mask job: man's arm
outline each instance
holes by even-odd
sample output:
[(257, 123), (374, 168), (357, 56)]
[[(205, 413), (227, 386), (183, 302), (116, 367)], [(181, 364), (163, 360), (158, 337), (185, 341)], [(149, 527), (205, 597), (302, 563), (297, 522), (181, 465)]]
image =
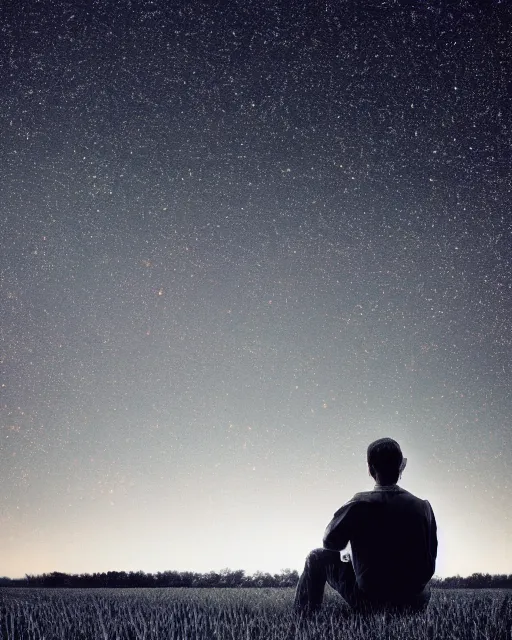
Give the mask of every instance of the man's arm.
[(426, 501), (429, 523), (429, 552), (434, 570), (436, 561), (438, 547), (437, 532), (437, 525), (433, 510), (429, 502)]
[(352, 518), (351, 513), (354, 502), (350, 501), (344, 505), (334, 514), (333, 518), (326, 528), (323, 538), (323, 548), (336, 551), (342, 551), (348, 544), (352, 535)]

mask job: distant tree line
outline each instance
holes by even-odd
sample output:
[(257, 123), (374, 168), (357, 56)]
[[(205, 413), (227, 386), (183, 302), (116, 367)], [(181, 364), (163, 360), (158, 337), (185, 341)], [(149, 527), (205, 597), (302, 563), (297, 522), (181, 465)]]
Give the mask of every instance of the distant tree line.
[(224, 569), (218, 572), (213, 571), (206, 573), (168, 571), (155, 573), (114, 571), (89, 574), (67, 574), (58, 572), (46, 573), (39, 575), (27, 575), (22, 579), (0, 578), (0, 586), (14, 586), (60, 588), (65, 587), (96, 588), (100, 587), (117, 588), (190, 587), (217, 587), (224, 588), (247, 587), (293, 587), (298, 583), (299, 575), (296, 570), (285, 569), (278, 573), (274, 574), (258, 572), (252, 575), (246, 575), (244, 570), (236, 570)]
[(512, 574), (506, 575), (507, 574), (490, 575), (492, 574), (473, 573), (472, 575), (465, 577), (458, 576), (442, 578), (434, 576), (430, 582), (430, 586), (433, 588), (447, 589), (464, 588), (472, 589), (487, 588), (512, 589)]
[[(0, 586), (60, 588), (103, 588), (204, 587), (232, 588), (243, 587), (257, 588), (268, 587), (295, 587), (300, 576), (296, 570), (285, 569), (275, 574), (259, 572), (247, 576), (243, 570), (224, 569), (218, 572), (213, 571), (206, 573), (168, 571), (156, 573), (113, 571), (89, 574), (67, 574), (58, 572), (46, 573), (39, 575), (27, 575), (21, 579), (0, 578)], [(475, 573), (467, 577), (458, 576), (443, 578), (434, 576), (429, 585), (435, 589), (472, 588), (505, 588), (512, 589), (512, 575), (495, 575)]]

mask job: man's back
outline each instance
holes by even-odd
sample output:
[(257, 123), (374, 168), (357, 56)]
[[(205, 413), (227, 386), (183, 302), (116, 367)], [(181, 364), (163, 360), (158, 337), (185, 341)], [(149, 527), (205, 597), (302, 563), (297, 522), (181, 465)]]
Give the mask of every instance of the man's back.
[(414, 595), (421, 593), (434, 573), (437, 550), (436, 522), (432, 509), (428, 501), (420, 499), (397, 485), (385, 486), (376, 486), (373, 491), (358, 493), (335, 514), (324, 535), (324, 548), (342, 550), (350, 540), (352, 551), (352, 559), (358, 587), (367, 595), (376, 600), (403, 601)]

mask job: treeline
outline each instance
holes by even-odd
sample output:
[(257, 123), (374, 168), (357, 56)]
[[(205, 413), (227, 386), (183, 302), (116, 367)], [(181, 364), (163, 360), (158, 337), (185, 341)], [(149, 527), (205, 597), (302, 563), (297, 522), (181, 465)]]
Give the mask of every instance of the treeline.
[[(154, 574), (139, 571), (135, 572), (113, 571), (104, 573), (82, 574), (67, 574), (58, 572), (46, 573), (39, 575), (27, 575), (21, 579), (0, 578), (0, 586), (59, 588), (139, 588), (168, 587), (210, 587), (227, 588), (248, 587), (252, 588), (273, 587), (295, 587), (300, 576), (296, 570), (285, 569), (277, 574), (258, 572), (247, 576), (243, 570), (224, 569), (218, 572), (213, 571), (206, 573), (167, 571)], [(431, 588), (438, 589), (471, 588), (473, 589), (486, 588), (512, 589), (512, 575), (496, 575), (475, 573), (467, 577), (460, 576), (441, 578), (434, 576), (430, 583)]]
[(216, 587), (225, 588), (248, 587), (292, 587), (297, 584), (299, 577), (298, 571), (286, 569), (277, 574), (257, 572), (252, 575), (246, 575), (244, 570), (236, 570), (224, 569), (218, 572), (213, 571), (206, 573), (167, 571), (154, 574), (140, 571), (135, 572), (111, 571), (104, 573), (82, 574), (68, 574), (57, 572), (47, 573), (40, 575), (27, 575), (22, 579), (0, 578), (0, 586), (13, 586), (59, 588), (65, 587), (96, 588), (102, 587), (115, 588), (191, 587)]
[(505, 574), (492, 575), (490, 574), (475, 573), (466, 577), (462, 577), (458, 575), (453, 577), (441, 578), (434, 576), (430, 582), (431, 588), (450, 589), (461, 588), (476, 589), (481, 588), (512, 589), (512, 574), (507, 575)]

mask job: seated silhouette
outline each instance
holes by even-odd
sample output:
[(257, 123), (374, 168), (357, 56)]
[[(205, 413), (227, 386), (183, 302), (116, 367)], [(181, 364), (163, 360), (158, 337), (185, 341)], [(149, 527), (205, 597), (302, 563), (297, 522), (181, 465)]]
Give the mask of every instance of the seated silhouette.
[[(296, 591), (294, 609), (299, 616), (309, 617), (321, 608), (326, 582), (340, 594), (352, 610), (362, 612), (385, 610), (400, 612), (425, 611), (430, 599), (429, 582), (434, 573), (437, 553), (437, 527), (431, 504), (396, 485), (408, 461), (403, 456), (399, 444), (391, 438), (383, 438), (370, 443), (367, 452), (368, 471), (376, 482), (373, 490), (357, 493), (335, 513), (324, 534), (323, 547), (312, 551), (307, 557)], [(350, 542), (351, 554), (340, 555)]]

